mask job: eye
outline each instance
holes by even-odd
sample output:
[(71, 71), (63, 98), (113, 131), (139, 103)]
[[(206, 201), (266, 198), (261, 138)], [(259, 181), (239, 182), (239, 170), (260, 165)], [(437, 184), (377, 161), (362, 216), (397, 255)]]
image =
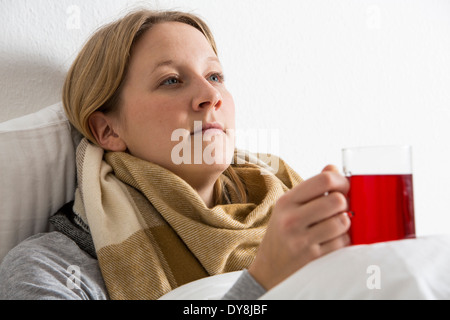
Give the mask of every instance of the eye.
[(178, 84), (180, 83), (179, 79), (178, 79), (175, 77), (171, 77), (167, 79), (162, 82), (161, 85), (173, 85)]
[(220, 73), (214, 73), (212, 74), (207, 78), (211, 81), (214, 82), (216, 82), (220, 83), (224, 82), (224, 75)]

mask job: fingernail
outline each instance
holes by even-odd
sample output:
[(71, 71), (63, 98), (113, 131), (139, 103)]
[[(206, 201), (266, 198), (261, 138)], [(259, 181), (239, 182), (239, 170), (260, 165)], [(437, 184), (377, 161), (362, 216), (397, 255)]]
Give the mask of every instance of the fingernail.
[(350, 218), (348, 214), (348, 212), (344, 212), (343, 214), (342, 212), (340, 219), (341, 217), (341, 221), (344, 225), (348, 225), (350, 222)]

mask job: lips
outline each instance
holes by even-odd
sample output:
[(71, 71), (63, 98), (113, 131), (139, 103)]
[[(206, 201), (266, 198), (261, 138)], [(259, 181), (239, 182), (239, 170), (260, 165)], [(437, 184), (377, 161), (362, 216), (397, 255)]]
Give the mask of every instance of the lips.
[(203, 123), (200, 121), (196, 121), (195, 120), (194, 129), (195, 130), (191, 131), (191, 135), (197, 134), (200, 133), (204, 133), (209, 130), (215, 130), (219, 131), (224, 132), (224, 128), (223, 127), (220, 123), (216, 122), (208, 123)]

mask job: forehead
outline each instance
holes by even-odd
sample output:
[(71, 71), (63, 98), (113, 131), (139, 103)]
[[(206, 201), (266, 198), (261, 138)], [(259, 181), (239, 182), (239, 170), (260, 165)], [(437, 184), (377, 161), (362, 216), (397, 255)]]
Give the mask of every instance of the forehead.
[(149, 58), (159, 59), (158, 58), (170, 59), (189, 54), (204, 54), (210, 56), (215, 54), (211, 45), (202, 32), (195, 28), (187, 24), (178, 22), (162, 22), (155, 25), (149, 30), (145, 32), (133, 48), (132, 55), (140, 55)]

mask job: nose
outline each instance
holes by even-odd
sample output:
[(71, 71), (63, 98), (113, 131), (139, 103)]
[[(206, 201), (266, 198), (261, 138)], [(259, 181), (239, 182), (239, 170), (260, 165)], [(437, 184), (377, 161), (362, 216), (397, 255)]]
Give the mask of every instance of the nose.
[(222, 96), (218, 89), (216, 88), (209, 82), (205, 79), (203, 79), (197, 83), (197, 91), (194, 99), (193, 100), (193, 109), (196, 111), (200, 111), (206, 109), (215, 108), (216, 110), (220, 108), (222, 104)]

